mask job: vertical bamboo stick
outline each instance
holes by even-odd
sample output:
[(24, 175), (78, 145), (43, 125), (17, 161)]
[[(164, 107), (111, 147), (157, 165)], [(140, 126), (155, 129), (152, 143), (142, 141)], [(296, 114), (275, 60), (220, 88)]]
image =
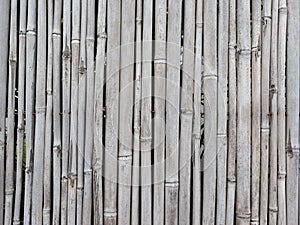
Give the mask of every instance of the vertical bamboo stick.
[(59, 224), (60, 220), (60, 197), (61, 189), (60, 191), (61, 171), (61, 118), (60, 114), (61, 110), (61, 57), (61, 18), (62, 4), (62, 0), (55, 0), (54, 5), (53, 36), (52, 34), (53, 42), (53, 128), (54, 132), (53, 137), (53, 207), (52, 224)]
[(84, 185), (83, 208), (83, 219), (82, 224), (90, 225), (92, 222), (92, 175), (92, 168), (93, 146), (93, 135), (94, 127), (93, 129), (94, 119), (94, 71), (94, 51), (95, 21), (94, 23), (95, 15), (95, 0), (87, 0), (87, 23), (86, 46), (86, 50), (87, 70), (86, 77), (87, 75), (86, 98), (86, 118), (85, 141), (84, 164)]
[(120, 53), (120, 23), (121, 3), (117, 0), (110, 0), (108, 3), (108, 9), (107, 26), (108, 30), (107, 57), (106, 93), (106, 104), (105, 141), (105, 148), (104, 159), (105, 165), (104, 174), (105, 178), (104, 189), (104, 224), (117, 224), (117, 164), (118, 142), (118, 125), (119, 83)]
[(272, 26), (271, 49), (271, 73), (270, 82), (271, 80), (270, 87), (270, 177), (269, 186), (270, 184), (269, 193), (269, 224), (277, 224), (277, 214), (278, 210), (277, 201), (277, 176), (278, 166), (277, 159), (278, 161), (277, 152), (278, 147), (277, 144), (277, 138), (278, 140), (277, 131), (277, 89), (278, 85), (277, 82), (278, 66), (277, 62), (278, 58), (277, 56), (278, 52), (278, 20), (278, 0), (272, 0)]
[(152, 223), (152, 210), (151, 212), (152, 204), (152, 191), (151, 186), (152, 182), (151, 178), (152, 174), (151, 161), (152, 135), (151, 108), (152, 74), (152, 34), (153, 12), (153, 0), (145, 0), (143, 7), (143, 27), (148, 28), (143, 30), (142, 58), (143, 59), (142, 66), (142, 76), (141, 111), (141, 223), (146, 225)]
[(271, 0), (263, 0), (263, 16), (262, 39), (262, 63), (261, 96), (261, 172), (260, 207), (260, 225), (267, 225), (268, 209), (268, 195), (269, 191), (268, 186), (269, 156), (269, 87), (270, 65), (271, 43)]
[(287, 9), (286, 0), (279, 0), (279, 14), (278, 47), (278, 92), (277, 103), (278, 101), (277, 109), (278, 117), (277, 115), (278, 125), (277, 129), (278, 141), (278, 203), (278, 225), (286, 225), (286, 154), (285, 150), (286, 130), (286, 100), (285, 96), (286, 90), (286, 42), (287, 20)]
[(0, 86), (0, 223), (3, 224), (4, 220), (4, 173), (5, 157), (4, 159), (5, 151), (5, 133), (6, 131), (5, 126), (6, 118), (5, 114), (6, 110), (7, 85), (7, 81), (8, 73), (7, 68), (8, 54), (9, 44), (8, 46), (9, 34), (9, 13), (10, 1), (3, 1), (0, 5), (0, 11), (2, 12), (0, 15), (0, 25), (1, 29), (0, 36), (0, 43), (2, 43), (0, 46), (0, 81), (1, 79)]
[(126, 4), (122, 4), (121, 41), (121, 59), (120, 82), (119, 124), (119, 147), (118, 160), (119, 164), (118, 171), (118, 224), (130, 224), (130, 213), (128, 213), (128, 209), (130, 209), (131, 197), (131, 187), (132, 143), (133, 139), (131, 129), (132, 125), (133, 107), (133, 95), (134, 59), (134, 48), (135, 24), (135, 0), (127, 0)]
[(26, 155), (25, 186), (24, 209), (24, 225), (31, 225), (31, 209), (32, 187), (33, 165), (34, 129), (34, 123), (35, 117), (33, 116), (34, 108), (35, 85), (36, 53), (36, 14), (37, 8), (35, 0), (28, 0), (28, 17), (27, 24), (26, 47), (26, 101), (26, 125), (25, 129), (26, 137)]
[(179, 165), (180, 169), (179, 174), (180, 185), (179, 194), (179, 224), (189, 224), (190, 220), (190, 216), (191, 188), (190, 190), (191, 182), (191, 166), (192, 144), (193, 100), (193, 90), (194, 66), (195, 27), (195, 1), (191, 0), (184, 1), (184, 14), (183, 18), (184, 22), (183, 57), (182, 85), (181, 92), (181, 102), (180, 115), (181, 121), (180, 138)]
[(228, 42), (229, 38), (228, 34), (229, 30), (229, 4), (227, 0), (220, 0), (219, 3), (218, 28), (218, 108), (217, 117), (218, 121), (217, 136), (217, 198), (216, 221), (217, 224), (225, 224), (226, 206), (226, 182), (227, 168), (226, 164), (227, 160), (227, 88), (228, 66)]
[(134, 127), (133, 150), (133, 157), (132, 180), (132, 193), (131, 216), (131, 224), (135, 225), (139, 224), (140, 213), (139, 209), (140, 205), (139, 203), (140, 197), (140, 191), (139, 193), (140, 187), (140, 130), (141, 126), (140, 117), (141, 119), (140, 110), (141, 106), (140, 102), (141, 98), (141, 86), (142, 64), (142, 0), (137, 0), (136, 7), (136, 30), (135, 28), (136, 36), (136, 48), (135, 52), (136, 56), (135, 55), (136, 60), (135, 73), (135, 85), (134, 96), (135, 100), (134, 105), (134, 122), (133, 120)]
[(63, 49), (62, 56), (63, 60), (62, 65), (62, 80), (63, 84), (62, 97), (63, 118), (62, 125), (62, 156), (61, 193), (61, 219), (60, 221), (62, 225), (66, 225), (67, 221), (68, 185), (68, 169), (69, 153), (70, 131), (70, 90), (71, 68), (71, 42), (71, 14), (70, 16), (71, 10), (71, 0), (64, 0), (63, 3)]
[(203, 81), (204, 103), (205, 126), (204, 129), (204, 143), (205, 147), (204, 158), (204, 162), (203, 199), (203, 216), (202, 221), (203, 225), (214, 224), (215, 219), (216, 185), (216, 174), (217, 132), (217, 33), (216, 29), (217, 25), (217, 0), (213, 0), (211, 1), (204, 1), (204, 40), (203, 44), (204, 48), (204, 70)]
[(155, 111), (153, 137), (154, 154), (153, 186), (153, 224), (157, 225), (161, 224), (164, 219), (164, 191), (165, 169), (164, 161), (165, 157), (165, 105), (166, 65), (166, 47), (167, 27), (166, 22), (167, 16), (166, 12), (167, 8), (167, 1), (161, 0), (156, 0), (155, 5), (155, 42), (154, 65), (154, 109)]
[(194, 103), (193, 138), (193, 188), (193, 201), (192, 223), (194, 225), (200, 225), (202, 217), (201, 210), (201, 164), (200, 160), (201, 136), (201, 101), (202, 79), (202, 52), (203, 44), (202, 46), (203, 34), (203, 0), (198, 0), (196, 7), (196, 39), (195, 48), (196, 46), (195, 55), (195, 61), (194, 84)]
[(78, 102), (78, 172), (77, 195), (77, 225), (81, 225), (83, 222), (82, 213), (83, 215), (83, 201), (84, 179), (84, 165), (85, 143), (85, 122), (86, 114), (85, 110), (86, 106), (86, 45), (85, 40), (86, 42), (87, 22), (87, 0), (83, 0), (81, 3), (81, 21), (80, 40), (81, 38), (80, 46), (80, 50), (79, 73), (78, 96), (79, 97)]
[(14, 213), (13, 224), (16, 225), (20, 224), (21, 200), (22, 196), (22, 192), (23, 174), (22, 176), (24, 141), (24, 122), (25, 88), (25, 64), (26, 42), (26, 18), (27, 0), (22, 0), (24, 1), (20, 1), (20, 14), (19, 37), (19, 52), (18, 56), (19, 60), (18, 71), (19, 76), (18, 79), (18, 114), (17, 137), (17, 157), (16, 180), (16, 190), (14, 206)]
[(35, 131), (36, 129), (35, 138), (34, 159), (32, 191), (32, 225), (38, 225), (42, 224), (43, 190), (43, 176), (44, 156), (45, 134), (45, 122), (46, 100), (46, 58), (46, 54), (45, 47), (47, 43), (46, 20), (47, 16), (46, 9), (46, 1), (38, 1), (38, 30), (37, 53), (37, 65), (36, 88), (36, 105), (35, 103), (36, 116)]
[(229, 57), (228, 64), (228, 83), (229, 81), (228, 89), (228, 108), (229, 112), (228, 131), (228, 150), (227, 173), (227, 192), (226, 215), (226, 224), (230, 225), (234, 225), (235, 205), (236, 183), (236, 152), (237, 148), (236, 144), (237, 138), (236, 139), (237, 134), (236, 125), (237, 118), (236, 116), (237, 110), (236, 106), (237, 104), (236, 100), (237, 96), (237, 90), (236, 83), (237, 85), (236, 74), (236, 0), (230, 0), (229, 3), (229, 48), (228, 53)]
[(52, 83), (53, 79), (52, 75), (53, 57), (52, 33), (53, 21), (53, 1), (48, 1), (47, 7), (48, 13), (48, 31), (47, 38), (48, 36), (47, 45), (48, 49), (47, 54), (47, 86), (46, 84), (47, 92), (46, 100), (47, 100), (46, 106), (46, 110), (45, 141), (44, 176), (44, 191), (43, 195), (44, 199), (43, 206), (43, 225), (50, 225), (51, 221), (51, 178), (52, 160), (52, 156), (51, 152), (52, 148), (52, 120), (53, 106)]
[(260, 188), (260, 151), (261, 147), (260, 142), (260, 137), (261, 129), (260, 131), (261, 115), (261, 104), (260, 100), (261, 96), (261, 36), (261, 0), (252, 1), (252, 60), (252, 119), (252, 128), (251, 139), (252, 143), (251, 160), (252, 160), (251, 167), (252, 165), (251, 174), (252, 172), (251, 183), (252, 188), (251, 191), (251, 225), (259, 225), (259, 200), (260, 196), (259, 192)]
[(67, 218), (68, 224), (75, 224), (76, 218), (76, 207), (77, 175), (77, 160), (79, 152), (78, 151), (78, 90), (79, 68), (79, 64), (80, 32), (80, 16), (78, 16), (80, 13), (80, 0), (73, 0), (72, 3), (72, 34), (71, 49), (72, 53), (71, 74), (72, 74), (71, 81), (71, 110), (70, 133), (70, 153), (69, 155), (70, 159), (68, 187), (68, 220)]
[(98, 5), (97, 28), (97, 45), (96, 64), (95, 85), (94, 116), (95, 114), (94, 131), (94, 160), (93, 164), (94, 178), (94, 224), (99, 225), (103, 224), (103, 190), (102, 186), (103, 166), (103, 127), (103, 98), (105, 70), (105, 52), (107, 35), (106, 32), (106, 0), (101, 0)]
[(299, 167), (299, 75), (300, 71), (299, 60), (300, 48), (299, 44), (300, 23), (299, 19), (300, 9), (299, 1), (291, 0), (288, 3), (288, 11), (287, 42), (287, 82), (286, 86), (287, 90), (286, 97), (287, 95), (287, 118), (286, 125), (288, 133), (287, 166), (287, 187), (286, 185), (287, 193), (287, 224), (298, 224), (299, 209), (298, 207), (299, 195), (298, 191), (299, 183), (298, 185)]
[(237, 49), (238, 47), (237, 80), (237, 179), (236, 220), (237, 225), (250, 224), (250, 166), (251, 144), (250, 140), (251, 136), (250, 130), (251, 128), (251, 98), (250, 89), (251, 91), (250, 83), (251, 85), (250, 77), (251, 43), (250, 36), (251, 32), (250, 21), (250, 0), (245, 0), (241, 1), (238, 1), (237, 6), (238, 11), (237, 16), (237, 38), (238, 42)]
[(178, 224), (178, 202), (179, 182), (178, 178), (179, 166), (179, 120), (180, 88), (180, 71), (181, 27), (181, 22), (182, 0), (177, 0), (168, 2), (168, 21), (167, 58), (166, 103), (166, 156), (165, 167), (166, 171), (165, 190), (165, 224)]
[(15, 147), (14, 122), (15, 114), (14, 116), (15, 106), (15, 87), (17, 76), (17, 13), (18, 1), (14, 0), (11, 2), (10, 19), (9, 58), (9, 66), (8, 89), (8, 104), (7, 109), (8, 113), (7, 126), (7, 148), (6, 155), (5, 188), (5, 216), (4, 225), (11, 225), (13, 221), (13, 208), (14, 186), (14, 163)]

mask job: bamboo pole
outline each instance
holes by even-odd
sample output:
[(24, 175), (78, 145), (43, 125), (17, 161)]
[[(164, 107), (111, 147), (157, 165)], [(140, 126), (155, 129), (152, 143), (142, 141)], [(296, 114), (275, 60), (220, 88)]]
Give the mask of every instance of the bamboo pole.
[(50, 225), (51, 221), (51, 198), (52, 194), (51, 189), (51, 168), (52, 156), (51, 152), (52, 148), (52, 122), (53, 104), (52, 85), (53, 79), (52, 75), (53, 61), (53, 50), (52, 39), (53, 17), (53, 1), (48, 1), (47, 7), (48, 13), (48, 36), (47, 45), (48, 49), (47, 56), (47, 80), (46, 89), (47, 87), (46, 98), (47, 102), (46, 105), (46, 109), (45, 142), (44, 175), (44, 191), (43, 196), (44, 200), (43, 205), (43, 225)]
[(299, 44), (300, 20), (299, 22), (300, 8), (299, 1), (290, 0), (288, 3), (288, 10), (287, 41), (287, 79), (286, 83), (287, 93), (286, 92), (287, 100), (287, 117), (286, 126), (288, 134), (287, 165), (287, 183), (286, 187), (287, 191), (287, 224), (297, 224), (299, 215), (299, 195), (298, 191), (299, 185), (298, 181), (299, 171), (299, 71), (300, 73), (299, 60), (300, 48)]
[(53, 193), (53, 203), (52, 210), (53, 208), (52, 221), (53, 225), (60, 223), (60, 197), (61, 191), (60, 187), (61, 175), (61, 148), (62, 150), (61, 141), (61, 118), (60, 114), (61, 110), (61, 57), (61, 18), (62, 4), (62, 0), (56, 0), (54, 3), (53, 35), (52, 34), (53, 41), (53, 132)]
[(179, 121), (180, 87), (180, 62), (181, 32), (181, 21), (182, 1), (180, 0), (169, 2), (168, 9), (168, 23), (167, 54), (167, 62), (166, 107), (166, 141), (165, 178), (165, 224), (177, 224), (178, 210), (179, 179), (178, 175), (179, 171)]
[(83, 219), (82, 224), (90, 225), (92, 222), (92, 175), (92, 170), (93, 144), (93, 135), (94, 127), (93, 129), (94, 119), (94, 56), (94, 48), (95, 24), (94, 20), (95, 16), (95, 0), (87, 0), (87, 22), (86, 45), (86, 53), (87, 67), (86, 80), (87, 84), (86, 89), (86, 118), (85, 141), (84, 164), (84, 185), (83, 208)]
[(219, 1), (218, 29), (218, 103), (218, 107), (217, 118), (218, 122), (217, 135), (217, 195), (216, 224), (225, 224), (226, 214), (226, 182), (227, 168), (226, 164), (227, 160), (227, 88), (228, 66), (228, 46), (227, 46), (229, 38), (229, 21), (229, 2), (226, 0)]
[(201, 210), (201, 163), (200, 159), (201, 137), (201, 102), (202, 80), (202, 68), (203, 70), (202, 61), (202, 56), (203, 42), (202, 44), (203, 36), (203, 0), (198, 0), (196, 7), (196, 39), (195, 48), (196, 46), (195, 55), (195, 61), (194, 84), (194, 100), (193, 104), (194, 111), (193, 126), (193, 156), (192, 154), (193, 162), (193, 187), (192, 185), (193, 196), (192, 203), (193, 201), (192, 224), (195, 225), (200, 225), (202, 217)]
[(22, 0), (24, 1), (20, 1), (20, 14), (19, 37), (19, 51), (18, 58), (19, 56), (18, 75), (19, 75), (18, 80), (18, 114), (17, 137), (17, 157), (16, 180), (16, 190), (15, 194), (14, 211), (13, 224), (16, 225), (20, 224), (21, 200), (22, 195), (22, 191), (23, 175), (22, 176), (24, 141), (24, 114), (25, 106), (24, 108), (25, 98), (25, 69), (26, 63), (25, 65), (26, 42), (26, 18), (27, 0)]
[(25, 129), (26, 137), (26, 158), (25, 181), (25, 186), (24, 209), (24, 225), (31, 225), (31, 221), (32, 189), (33, 165), (34, 132), (34, 125), (35, 117), (33, 116), (34, 108), (35, 85), (36, 63), (36, 14), (37, 8), (35, 0), (28, 0), (28, 17), (27, 24), (26, 47), (26, 104), (26, 125)]
[(17, 76), (17, 12), (18, 2), (15, 0), (11, 2), (10, 19), (9, 57), (9, 65), (8, 88), (8, 104), (7, 109), (8, 113), (7, 124), (7, 144), (6, 159), (5, 182), (5, 216), (4, 225), (11, 225), (13, 221), (13, 209), (14, 185), (14, 166), (15, 148), (14, 121), (15, 117), (14, 113), (15, 109), (15, 88)]
[(204, 38), (203, 43), (204, 53), (204, 70), (203, 81), (204, 103), (204, 114), (205, 118), (204, 129), (204, 144), (205, 148), (204, 157), (204, 162), (203, 199), (203, 216), (202, 221), (203, 225), (209, 224), (213, 224), (215, 220), (216, 186), (216, 175), (217, 131), (217, 59), (217, 32), (215, 28), (217, 27), (217, 0), (213, 0), (211, 1), (204, 1)]
[(234, 225), (235, 207), (236, 180), (236, 162), (237, 140), (236, 135), (237, 137), (236, 123), (237, 119), (236, 115), (237, 111), (237, 104), (236, 100), (237, 96), (237, 91), (236, 68), (236, 7), (236, 0), (229, 0), (229, 46), (228, 53), (229, 57), (228, 62), (228, 99), (228, 109), (229, 113), (228, 126), (228, 144), (227, 177), (227, 191), (226, 214), (226, 224), (230, 225)]
[(278, 35), (278, 0), (272, 0), (272, 23), (271, 52), (271, 56), (270, 93), (270, 154), (270, 177), (269, 186), (270, 184), (269, 191), (269, 224), (277, 224), (278, 211), (277, 200), (277, 178), (278, 164), (277, 162), (278, 158), (277, 154), (278, 149), (277, 142), (278, 138), (277, 133), (277, 102), (278, 98), (277, 91), (278, 83), (277, 85), (278, 67), (277, 61), (278, 59)]
[(72, 31), (71, 50), (72, 54), (71, 71), (72, 76), (71, 79), (71, 105), (70, 138), (70, 154), (69, 152), (70, 161), (68, 178), (68, 209), (67, 218), (68, 224), (75, 224), (76, 220), (76, 207), (77, 175), (77, 160), (79, 152), (78, 151), (78, 90), (79, 68), (79, 64), (80, 32), (80, 16), (78, 16), (80, 13), (80, 0), (73, 0), (72, 3)]
[(118, 170), (118, 224), (130, 224), (130, 214), (128, 210), (131, 206), (131, 191), (132, 147), (133, 146), (132, 141), (133, 139), (131, 129), (133, 120), (132, 116), (133, 116), (133, 95), (134, 63), (134, 49), (135, 27), (135, 0), (130, 0), (125, 3), (127, 4), (122, 4), (121, 37), (121, 53), (120, 88), (119, 118), (119, 144), (118, 163), (119, 161)]
[(278, 101), (277, 110), (277, 121), (278, 150), (278, 225), (286, 225), (286, 154), (285, 150), (286, 144), (285, 145), (286, 135), (286, 100), (285, 96), (286, 90), (286, 42), (287, 20), (287, 9), (286, 0), (279, 0), (279, 12), (278, 47), (278, 92), (277, 103)]
[(154, 107), (155, 115), (154, 119), (153, 142), (154, 150), (153, 187), (153, 224), (157, 225), (161, 224), (164, 219), (164, 198), (165, 162), (165, 111), (166, 107), (165, 103), (166, 87), (165, 89), (166, 81), (166, 49), (167, 27), (167, 16), (166, 12), (167, 8), (167, 1), (161, 0), (156, 0), (155, 5), (155, 36), (154, 69)]
[(153, 6), (153, 0), (145, 0), (143, 6), (143, 27), (147, 27), (147, 29), (143, 29), (142, 57), (142, 78), (141, 85), (142, 83), (141, 102), (141, 223), (146, 225), (152, 223), (152, 210), (151, 212), (152, 204), (151, 200), (152, 198), (152, 191), (151, 187), (152, 183), (151, 175), (152, 177), (151, 159), (152, 137), (151, 105), (152, 81), (152, 40)]
[(237, 2), (237, 7), (238, 11), (237, 16), (237, 38), (238, 42), (237, 49), (238, 47), (237, 80), (237, 177), (236, 218), (236, 222), (238, 225), (249, 224), (250, 222), (250, 167), (251, 143), (250, 141), (251, 135), (250, 131), (251, 127), (251, 98), (250, 89), (251, 91), (250, 83), (251, 85), (250, 77), (251, 43), (250, 36), (251, 32), (250, 21), (250, 1), (247, 0)]
[(260, 136), (261, 130), (260, 126), (261, 120), (261, 104), (260, 100), (261, 96), (261, 47), (261, 0), (252, 1), (252, 60), (252, 119), (252, 128), (251, 139), (252, 143), (251, 160), (252, 160), (251, 167), (252, 165), (251, 174), (252, 172), (251, 183), (252, 188), (251, 191), (251, 225), (259, 225), (259, 204), (260, 192), (259, 194), (260, 186), (260, 151), (261, 147), (260, 142)]
[(107, 21), (108, 42), (107, 45), (107, 64), (106, 87), (105, 99), (106, 103), (105, 107), (106, 109), (105, 134), (105, 150), (104, 157), (105, 167), (104, 174), (105, 178), (104, 185), (104, 224), (117, 224), (117, 171), (118, 135), (118, 126), (119, 84), (120, 54), (120, 35), (121, 3), (117, 0), (108, 0)]
[(85, 126), (86, 114), (85, 110), (86, 106), (86, 45), (85, 40), (86, 42), (87, 22), (87, 0), (83, 0), (81, 3), (81, 18), (80, 41), (81, 39), (80, 46), (80, 51), (79, 72), (78, 95), (78, 154), (78, 172), (77, 195), (77, 225), (81, 225), (83, 222), (83, 202), (84, 180), (84, 167), (85, 145), (85, 131), (86, 133)]
[(179, 169), (180, 167), (179, 176), (180, 183), (179, 196), (179, 224), (189, 224), (190, 220), (190, 210), (191, 194), (190, 190), (191, 182), (191, 163), (192, 149), (193, 105), (193, 90), (194, 68), (195, 64), (194, 57), (195, 35), (195, 2), (192, 0), (188, 0), (184, 2), (184, 9), (183, 18), (184, 22), (183, 51), (183, 63), (181, 96), (180, 115), (181, 120), (180, 121), (181, 125), (180, 134)]
[(263, 0), (263, 16), (262, 39), (262, 63), (261, 96), (261, 173), (260, 205), (260, 224), (265, 225), (269, 222), (267, 220), (268, 214), (268, 196), (269, 190), (268, 186), (269, 156), (269, 97), (269, 87), (270, 65), (271, 43), (271, 0)]
[(63, 37), (62, 66), (62, 102), (62, 107), (63, 111), (62, 120), (62, 163), (61, 186), (61, 217), (60, 224), (65, 225), (67, 224), (68, 192), (68, 175), (69, 159), (70, 137), (70, 96), (71, 62), (71, 14), (71, 0), (63, 0)]
[(140, 141), (141, 117), (140, 113), (141, 107), (140, 100), (141, 102), (141, 86), (142, 64), (142, 1), (138, 0), (136, 4), (136, 26), (135, 30), (136, 36), (135, 56), (136, 60), (135, 72), (134, 101), (134, 119), (133, 123), (134, 125), (133, 152), (133, 156), (132, 179), (132, 193), (131, 214), (131, 224), (138, 225), (140, 216), (139, 210), (140, 204), (139, 205), (140, 195)]
[(103, 166), (103, 106), (103, 89), (105, 73), (105, 51), (107, 35), (106, 32), (106, 12), (107, 4), (106, 0), (101, 0), (98, 5), (97, 28), (97, 43), (96, 64), (95, 85), (94, 116), (95, 114), (94, 131), (94, 159), (93, 163), (94, 179), (94, 197), (94, 224), (99, 225), (103, 224), (103, 190), (102, 186)]
[(46, 20), (47, 13), (46, 12), (46, 1), (38, 1), (38, 29), (37, 52), (37, 65), (36, 88), (36, 101), (35, 108), (36, 112), (35, 135), (34, 162), (33, 173), (32, 194), (32, 225), (38, 225), (42, 224), (43, 192), (43, 175), (44, 157), (45, 135), (45, 127), (46, 95), (46, 63), (47, 59), (46, 54), (45, 47), (47, 43)]
[(1, 79), (0, 86), (0, 223), (3, 224), (4, 220), (4, 185), (5, 157), (4, 159), (5, 153), (5, 131), (6, 133), (5, 125), (6, 119), (5, 114), (6, 110), (7, 84), (8, 70), (7, 69), (8, 53), (9, 47), (8, 43), (9, 37), (9, 13), (10, 1), (3, 1), (0, 5), (0, 11), (2, 12), (0, 15), (0, 25), (1, 29), (0, 36), (0, 43), (2, 43), (0, 46), (0, 81)]

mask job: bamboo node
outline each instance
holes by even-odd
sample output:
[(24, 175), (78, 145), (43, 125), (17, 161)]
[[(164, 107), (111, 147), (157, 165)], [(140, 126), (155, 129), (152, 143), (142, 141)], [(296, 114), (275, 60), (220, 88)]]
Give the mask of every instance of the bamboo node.
[(285, 5), (281, 6), (279, 6), (278, 11), (281, 12), (287, 12), (288, 10), (287, 6)]
[(154, 59), (154, 64), (166, 64), (167, 63), (167, 59), (165, 58), (156, 58), (158, 59)]
[(36, 107), (36, 114), (41, 114), (46, 112), (46, 107)]
[(107, 33), (106, 32), (102, 32), (98, 34), (97, 37), (97, 38), (106, 39), (107, 39)]
[(148, 143), (152, 141), (152, 137), (151, 136), (149, 137), (140, 137), (140, 141), (146, 143)]
[(23, 124), (19, 124), (17, 129), (19, 133), (24, 131), (25, 129), (24, 125)]
[(235, 44), (233, 44), (229, 43), (228, 46), (229, 50), (230, 49), (236, 50), (237, 49), (237, 45)]
[(176, 188), (180, 187), (179, 186), (179, 182), (177, 181), (173, 181), (175, 182), (165, 182), (165, 187)]
[(36, 36), (36, 30), (34, 29), (28, 29), (27, 31), (27, 35), (30, 36), (30, 35), (35, 36)]
[(278, 211), (278, 207), (269, 207), (269, 211), (275, 213), (279, 212)]
[(84, 172), (85, 175), (91, 175), (93, 171), (94, 170), (88, 169), (87, 168)]
[(139, 25), (142, 23), (142, 18), (138, 17), (136, 17), (136, 24)]
[(8, 195), (13, 195), (14, 193), (14, 189), (12, 188), (8, 188), (5, 190), (5, 194)]
[(199, 140), (201, 138), (201, 134), (197, 132), (198, 133), (194, 133), (193, 135), (196, 140)]
[(203, 79), (211, 79), (209, 78), (213, 79), (217, 79), (218, 75), (216, 74), (203, 74)]
[(117, 216), (117, 211), (104, 211), (104, 217), (112, 218)]
[(58, 37), (58, 38), (62, 35), (58, 32), (53, 32), (52, 35), (53, 39), (54, 37)]
[(130, 155), (119, 155), (118, 158), (119, 161), (128, 161), (132, 160), (132, 154), (128, 154)]
[(238, 55), (250, 55), (252, 50), (250, 49), (238, 49), (237, 52)]
[(203, 29), (203, 24), (205, 23), (201, 22), (196, 22), (196, 27), (201, 29), (202, 27)]
[(181, 110), (181, 114), (188, 115), (194, 114), (193, 113), (193, 109), (183, 108), (179, 109)]
[(250, 219), (251, 215), (251, 213), (238, 213), (237, 211), (237, 217), (241, 219)]
[(63, 59), (65, 59), (66, 60), (71, 58), (71, 52), (69, 46), (66, 46), (65, 50), (63, 52)]
[(228, 177), (227, 180), (229, 183), (236, 183), (236, 178), (234, 177)]

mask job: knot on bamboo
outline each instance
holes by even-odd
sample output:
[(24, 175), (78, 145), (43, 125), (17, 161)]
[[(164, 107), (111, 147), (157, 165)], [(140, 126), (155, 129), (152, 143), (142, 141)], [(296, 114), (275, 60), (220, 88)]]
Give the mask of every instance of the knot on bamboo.
[(157, 58), (155, 59), (154, 60), (154, 64), (166, 64), (167, 63), (167, 59), (165, 58)]
[(175, 182), (165, 182), (165, 187), (174, 188), (178, 188), (179, 186), (179, 182), (177, 181), (173, 181)]
[(5, 194), (8, 195), (13, 195), (14, 193), (14, 188), (8, 188), (5, 190)]
[(269, 211), (275, 213), (279, 212), (278, 211), (278, 207), (269, 207)]
[(65, 49), (66, 50), (64, 50), (62, 55), (64, 60), (67, 60), (71, 58), (71, 51), (68, 45), (67, 45)]
[(236, 183), (236, 177), (228, 177), (227, 180), (229, 183)]
[(136, 17), (136, 24), (139, 25), (142, 23), (142, 18), (138, 17)]
[(118, 158), (119, 161), (131, 161), (132, 159), (132, 154), (128, 154), (126, 155), (119, 155)]
[(149, 137), (142, 137), (141, 136), (140, 141), (144, 143), (148, 143), (152, 141), (152, 137), (151, 136)]
[(86, 66), (85, 68), (83, 59), (81, 59), (79, 67), (79, 72), (81, 75), (85, 74), (86, 70)]
[(287, 174), (285, 173), (287, 172), (278, 172), (278, 179), (285, 179)]
[(47, 88), (47, 95), (52, 95), (53, 91), (50, 87), (48, 90)]
[(139, 133), (141, 129), (141, 127), (139, 126), (134, 126), (134, 133)]
[(251, 215), (251, 213), (250, 212), (242, 213), (237, 212), (237, 217), (243, 220), (245, 220), (248, 219), (246, 220), (250, 219)]
[(236, 50), (237, 48), (237, 47), (236, 43), (229, 43), (228, 46), (229, 49)]
[(299, 153), (299, 148), (295, 147), (293, 147), (290, 145), (289, 144), (286, 148), (287, 156), (288, 154), (289, 158), (293, 158), (294, 154)]
[(197, 133), (193, 133), (193, 135), (194, 139), (199, 140), (200, 140), (201, 136), (201, 135), (198, 131)]
[(20, 30), (19, 33), (20, 38), (21, 37), (25, 37), (26, 35), (26, 31), (24, 30)]
[(107, 33), (106, 32), (102, 32), (98, 34), (97, 33), (97, 38), (106, 39), (107, 39)]
[(111, 218), (117, 217), (117, 211), (104, 211), (104, 217)]
[(25, 128), (23, 124), (19, 124), (17, 128), (17, 131), (20, 133), (24, 131), (25, 129)]
[(277, 87), (276, 89), (275, 84), (272, 84), (270, 88), (271, 95), (272, 94), (277, 93)]
[(46, 112), (46, 107), (36, 107), (36, 114), (41, 114)]
[(32, 172), (32, 165), (25, 167), (25, 172), (28, 174)]
[(61, 151), (61, 145), (54, 145), (53, 147), (53, 151), (57, 154), (59, 154)]

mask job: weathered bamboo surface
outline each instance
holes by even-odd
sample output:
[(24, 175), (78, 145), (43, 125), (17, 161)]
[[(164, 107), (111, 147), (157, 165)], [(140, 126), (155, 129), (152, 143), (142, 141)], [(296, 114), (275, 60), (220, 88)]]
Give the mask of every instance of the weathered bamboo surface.
[(296, 0), (77, 0), (2, 0), (0, 6), (0, 225), (75, 225), (124, 225), (128, 224), (183, 225), (300, 225), (300, 163), (299, 159), (300, 133), (300, 2)]

